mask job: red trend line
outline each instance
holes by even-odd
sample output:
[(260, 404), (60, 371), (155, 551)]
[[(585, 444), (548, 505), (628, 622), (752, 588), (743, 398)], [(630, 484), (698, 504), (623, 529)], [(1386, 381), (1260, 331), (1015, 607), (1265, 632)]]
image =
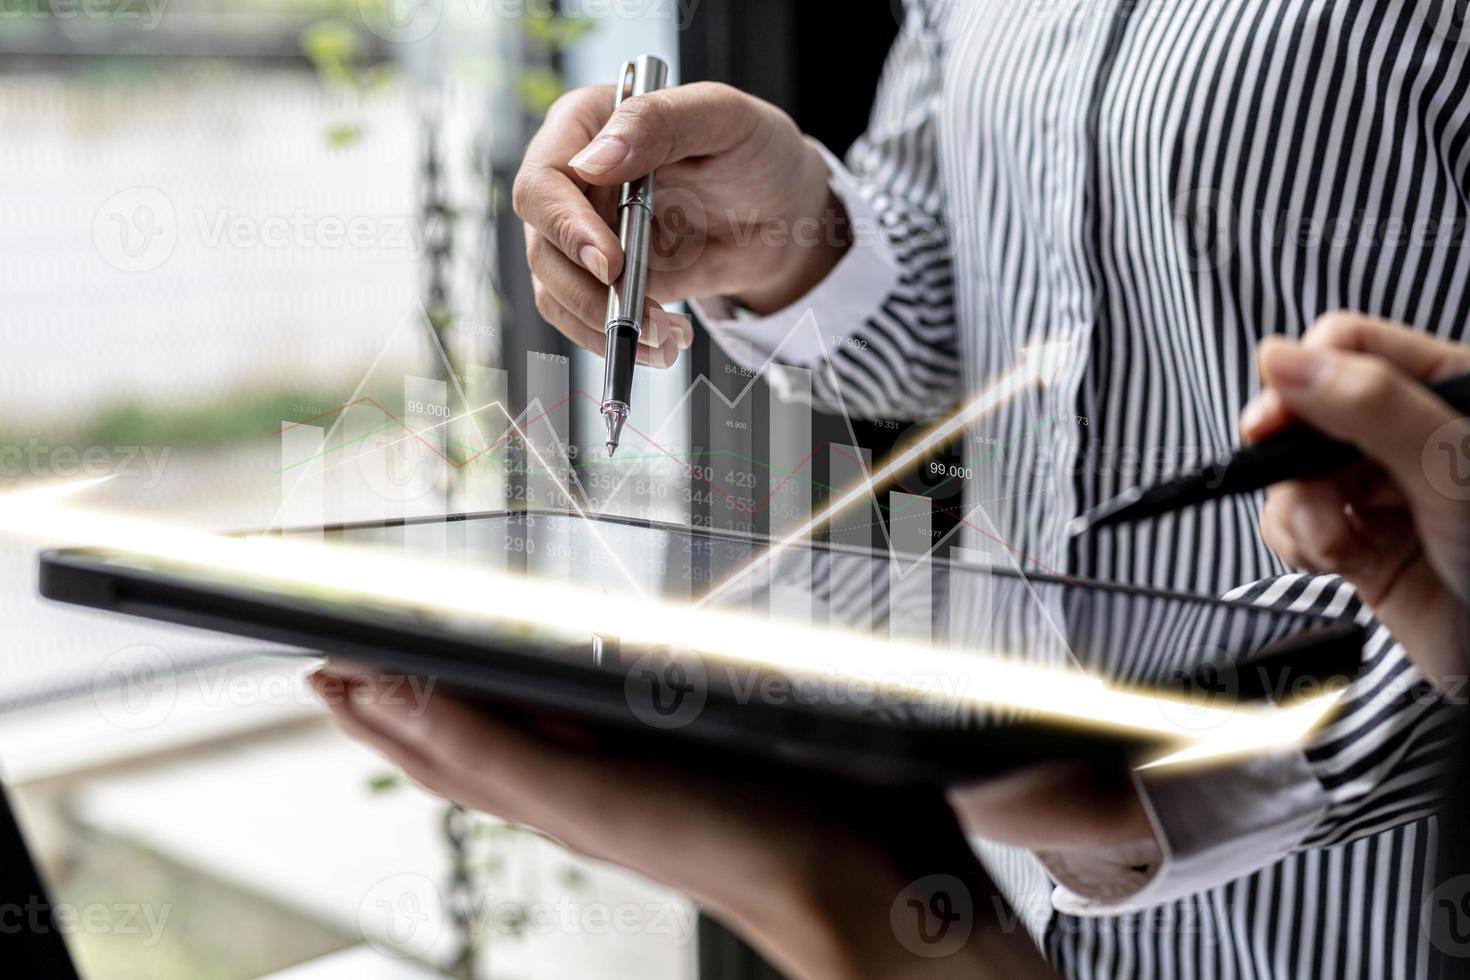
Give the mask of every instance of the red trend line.
[[(711, 480), (695, 472), (693, 465), (682, 459), (630, 423), (627, 428), (653, 449), (683, 467), (689, 475), (726, 499), (733, 508), (750, 517), (758, 515), (793, 478), (824, 449), (831, 449), (860, 466), (868, 465), (839, 445), (830, 441), (815, 448), (759, 502), (749, 506)], [(278, 434), (363, 403), (370, 404), (457, 471), (509, 441), (513, 433), (508, 433), (495, 442), (458, 463), (423, 438), (418, 432), (371, 397), (367, 396), (283, 427)], [(973, 523), (963, 515), (926, 497), (934, 509), (998, 544), (1015, 555), (1063, 581), (1071, 581), (1066, 575)], [(584, 389), (579, 389), (524, 423), (524, 429), (568, 404), (577, 394), (599, 405), (598, 400)], [(891, 480), (892, 484), (908, 494), (923, 496), (897, 480)]]
[[(934, 509), (955, 520), (960, 524), (993, 541), (1012, 553), (1044, 571), (1069, 584), (1077, 584), (1062, 572), (1053, 568), (1026, 552), (1016, 548), (1003, 539), (976, 525), (967, 519), (963, 513), (955, 511), (938, 503), (931, 498), (927, 498)], [(833, 444), (834, 451), (861, 465), (865, 465), (842, 447)], [(890, 482), (901, 490), (912, 495), (926, 496), (909, 488), (897, 479)]]
[[(456, 470), (460, 470), (481, 456), (494, 450), (509, 440), (514, 433), (508, 433), (492, 444), (474, 453), (461, 462), (457, 463), (423, 438), (421, 434), (370, 396), (367, 396), (326, 411), (301, 421), (284, 426), (275, 434), (280, 434), (360, 404), (367, 404), (379, 410), (387, 418), (429, 449)], [(523, 428), (529, 426), (553, 413), (570, 402), (573, 396), (569, 395), (541, 413), (525, 422)]]
[(369, 400), (365, 397), (357, 400), (320, 413), (303, 420), (283, 426), (276, 434), (281, 434), (292, 429), (306, 425), (318, 419), (331, 415)]
[[(672, 452), (632, 425), (627, 423), (626, 428), (634, 433), (645, 443), (666, 457), (683, 466), (691, 477), (705, 484), (731, 502), (732, 507), (749, 516), (754, 516), (756, 511), (748, 508), (737, 498), (720, 487), (711, 480), (704, 477), (695, 472), (692, 464), (680, 459)], [(600, 401), (584, 390), (579, 390), (579, 394), (600, 406)]]

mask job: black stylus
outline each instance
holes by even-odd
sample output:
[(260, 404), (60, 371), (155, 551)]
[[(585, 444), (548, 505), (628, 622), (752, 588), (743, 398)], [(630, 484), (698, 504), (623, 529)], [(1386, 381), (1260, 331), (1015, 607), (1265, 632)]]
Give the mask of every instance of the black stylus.
[[(1238, 450), (1228, 458), (1210, 466), (1195, 469), (1166, 482), (1147, 488), (1134, 488), (1094, 508), (1071, 522), (1068, 531), (1074, 537), (1094, 529), (1152, 518), (1215, 499), (1254, 492), (1280, 482), (1326, 476), (1363, 457), (1358, 447), (1329, 437), (1299, 422), (1258, 443)], [(1429, 385), (1429, 389), (1460, 412), (1470, 414), (1470, 375), (1462, 375)]]

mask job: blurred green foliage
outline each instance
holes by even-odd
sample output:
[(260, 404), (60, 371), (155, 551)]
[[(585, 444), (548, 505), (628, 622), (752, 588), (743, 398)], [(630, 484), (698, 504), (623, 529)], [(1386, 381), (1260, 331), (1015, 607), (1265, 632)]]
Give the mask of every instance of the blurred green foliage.
[[(24, 446), (32, 439), (81, 445), (226, 449), (236, 444), (273, 438), (286, 421), (304, 421), (321, 414), (320, 423), (329, 424), (335, 417), (330, 413), (339, 406), (338, 396), (292, 388), (275, 391), (247, 390), (186, 404), (122, 400), (92, 415), (71, 420), (62, 427), (29, 425), (23, 433), (0, 430), (0, 446)], [(360, 397), (370, 396), (385, 404), (392, 404), (393, 393), (373, 390), (361, 393)]]

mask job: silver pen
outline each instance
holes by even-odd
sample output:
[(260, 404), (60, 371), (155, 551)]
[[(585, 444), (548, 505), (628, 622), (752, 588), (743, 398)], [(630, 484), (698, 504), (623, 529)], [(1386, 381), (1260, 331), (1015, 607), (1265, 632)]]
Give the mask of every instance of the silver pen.
[[(654, 203), (655, 175), (651, 174), (623, 186), (619, 202), (620, 242), (625, 257), (620, 279), (611, 286), (605, 323), (606, 345), (604, 386), (601, 410), (606, 424), (608, 456), (615, 454), (630, 411), (633, 378), (646, 298)], [(662, 89), (668, 84), (669, 68), (664, 61), (649, 55), (644, 55), (623, 65), (617, 86), (616, 105), (620, 107), (625, 100)]]

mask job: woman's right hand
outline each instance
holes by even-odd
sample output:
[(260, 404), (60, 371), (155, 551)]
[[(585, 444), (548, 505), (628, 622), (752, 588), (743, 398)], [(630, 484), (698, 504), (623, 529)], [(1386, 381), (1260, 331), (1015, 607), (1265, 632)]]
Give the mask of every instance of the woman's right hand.
[(622, 184), (658, 170), (655, 231), (641, 363), (666, 368), (693, 340), (690, 320), (664, 311), (657, 305), (712, 295), (735, 296), (756, 312), (771, 313), (794, 303), (827, 275), (847, 248), (846, 216), (830, 185), (823, 157), (786, 114), (769, 104), (724, 85), (698, 82), (630, 99), (615, 112), (613, 87), (578, 88), (557, 101), (528, 149), (514, 187), (514, 210), (525, 221), (528, 256), (539, 310), (552, 325), (578, 345), (602, 354), (608, 285), (620, 276), (624, 259), (615, 229), (617, 197)]
[(1426, 676), (1445, 683), (1462, 674), (1470, 644), (1470, 491), (1461, 468), (1470, 446), (1470, 419), (1427, 389), (1425, 384), (1470, 372), (1470, 345), (1448, 342), (1404, 326), (1345, 311), (1322, 316), (1299, 343), (1272, 338), (1259, 351), (1264, 391), (1247, 410), (1241, 426), (1248, 441), (1259, 441), (1295, 419), (1360, 448), (1367, 459), (1329, 477), (1285, 483), (1270, 489), (1261, 522), (1265, 542), (1291, 565), (1316, 573), (1336, 573), (1351, 583)]

